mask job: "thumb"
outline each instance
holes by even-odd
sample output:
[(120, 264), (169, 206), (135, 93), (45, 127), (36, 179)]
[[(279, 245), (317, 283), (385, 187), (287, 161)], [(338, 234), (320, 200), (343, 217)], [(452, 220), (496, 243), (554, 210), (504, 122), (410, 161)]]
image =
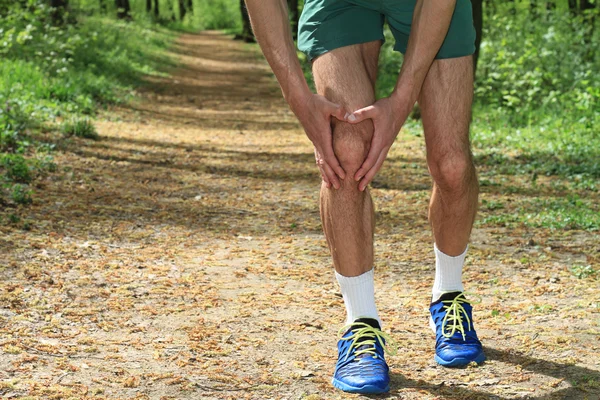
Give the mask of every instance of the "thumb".
[(330, 115), (336, 118), (341, 121), (345, 121), (346, 120), (346, 116), (347, 114), (345, 110), (341, 105), (333, 103), (330, 103), (330, 109), (329, 111)]
[(372, 119), (376, 116), (377, 110), (373, 105), (363, 108), (358, 110), (351, 114), (347, 117), (347, 121), (353, 124), (359, 123), (367, 119)]

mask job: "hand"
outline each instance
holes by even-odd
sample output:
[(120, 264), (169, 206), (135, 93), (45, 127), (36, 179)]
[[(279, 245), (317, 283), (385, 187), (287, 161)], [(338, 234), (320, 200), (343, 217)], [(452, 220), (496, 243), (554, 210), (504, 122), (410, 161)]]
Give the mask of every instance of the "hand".
[(333, 151), (333, 144), (331, 124), (331, 118), (334, 117), (341, 121), (345, 121), (346, 112), (341, 106), (331, 102), (322, 96), (314, 94), (310, 94), (304, 100), (297, 103), (292, 108), (302, 125), (308, 137), (315, 147), (315, 159), (327, 188), (333, 187), (339, 189), (340, 185), (339, 178), (344, 179), (345, 173)]
[(372, 119), (374, 127), (374, 132), (369, 152), (361, 167), (357, 171), (354, 177), (355, 181), (360, 181), (359, 186), (359, 190), (364, 191), (368, 185), (380, 169), (395, 139), (408, 116), (410, 109), (411, 108), (396, 102), (391, 97), (378, 100), (372, 105), (356, 111), (347, 117), (346, 121), (353, 124), (359, 123), (367, 119)]

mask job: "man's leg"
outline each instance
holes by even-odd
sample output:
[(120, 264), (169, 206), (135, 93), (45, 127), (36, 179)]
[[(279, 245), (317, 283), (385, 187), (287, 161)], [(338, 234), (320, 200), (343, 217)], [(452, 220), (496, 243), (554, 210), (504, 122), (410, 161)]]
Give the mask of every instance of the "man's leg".
[[(461, 257), (466, 249), (477, 209), (478, 189), (477, 178), (469, 143), (469, 129), (473, 91), (472, 56), (458, 58), (435, 60), (424, 83), (420, 100), (427, 150), (427, 162), (434, 182), (429, 211), (429, 217), (436, 246), (440, 253), (450, 258)], [(452, 287), (441, 287), (442, 291), (455, 290), (462, 290), (461, 282), (450, 282)]]
[[(348, 313), (348, 323), (361, 316), (379, 319), (374, 305), (373, 284), (373, 246), (374, 214), (372, 200), (368, 191), (361, 192), (358, 188), (358, 184), (353, 178), (368, 153), (373, 133), (373, 123), (369, 120), (357, 125), (334, 120), (333, 125), (333, 145), (334, 151), (346, 175), (339, 189), (328, 188), (323, 184), (321, 188), (320, 202), (321, 216), (324, 231), (331, 253), (336, 274), (341, 287)], [(376, 78), (380, 41), (366, 43), (338, 48), (319, 57), (313, 63), (313, 73), (318, 93), (346, 108), (350, 112), (374, 103), (374, 86)]]
[(477, 208), (478, 194), (478, 183), (469, 141), (469, 129), (473, 91), (472, 56), (458, 58), (435, 60), (424, 83), (419, 101), (421, 108), (426, 142), (428, 166), (434, 182), (429, 211), (429, 217), (435, 242), (436, 272), (431, 305), (432, 326), (436, 332), (436, 362), (446, 366), (462, 366), (474, 361), (479, 363), (486, 359), (472, 323), (471, 305), (463, 295), (462, 270), (467, 247)]
[[(347, 175), (339, 189), (329, 189), (323, 184), (321, 188), (321, 215), (323, 226), (346, 307), (348, 324), (352, 324), (338, 343), (338, 358), (332, 382), (334, 386), (345, 391), (359, 393), (381, 393), (389, 390), (389, 369), (385, 361), (381, 338), (386, 336), (382, 333), (374, 298), (373, 251), (374, 214), (372, 201), (368, 191), (361, 192), (353, 178), (368, 153), (373, 133), (373, 125), (371, 120), (355, 125), (333, 121), (333, 149)], [(381, 41), (341, 47), (317, 58), (313, 64), (313, 72), (318, 92), (332, 101), (342, 105), (350, 112), (369, 105), (373, 103), (378, 58)]]

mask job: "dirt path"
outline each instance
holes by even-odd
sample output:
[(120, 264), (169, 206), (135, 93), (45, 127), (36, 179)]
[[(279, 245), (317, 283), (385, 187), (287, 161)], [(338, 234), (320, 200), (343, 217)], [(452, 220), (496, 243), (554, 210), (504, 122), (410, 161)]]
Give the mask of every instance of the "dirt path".
[[(214, 32), (183, 36), (173, 50), (183, 63), (170, 78), (154, 79), (141, 93), (141, 101), (109, 111), (97, 124), (101, 141), (79, 140), (56, 155), (61, 171), (41, 182), (36, 202), (22, 213), (32, 224), (31, 232), (9, 225), (0, 225), (0, 398), (69, 398), (230, 399), (329, 399), (352, 397), (333, 390), (329, 383), (334, 363), (337, 331), (344, 318), (343, 304), (334, 282), (318, 216), (318, 180), (310, 144), (281, 98), (278, 88), (259, 52)], [(598, 237), (585, 232), (513, 231), (482, 226), (475, 230), (467, 272), (467, 288), (483, 297), (475, 318), (489, 359), (482, 367), (448, 371), (434, 364), (432, 357), (433, 336), (427, 326), (428, 296), (433, 277), (433, 262), (426, 212), (430, 182), (424, 160), (422, 138), (408, 132), (395, 147), (373, 190), (378, 212), (376, 280), (378, 304), (387, 329), (398, 341), (401, 351), (389, 359), (394, 387), (387, 399), (600, 399), (600, 301), (598, 279), (579, 279), (569, 272), (570, 265), (586, 263), (599, 251)], [(501, 187), (485, 187), (481, 198), (491, 200), (505, 196)], [(533, 196), (525, 188), (508, 196)]]

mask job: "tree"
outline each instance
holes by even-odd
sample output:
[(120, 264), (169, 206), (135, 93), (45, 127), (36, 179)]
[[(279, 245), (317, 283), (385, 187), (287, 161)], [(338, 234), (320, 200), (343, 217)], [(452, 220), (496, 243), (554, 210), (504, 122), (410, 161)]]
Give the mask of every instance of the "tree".
[(149, 13), (151, 13), (152, 9), (152, 0), (146, 0), (146, 11)]
[(574, 15), (578, 14), (577, 13), (577, 0), (568, 0), (568, 5), (570, 12)]
[(594, 1), (592, 0), (580, 0), (580, 10), (583, 11), (594, 9), (596, 6)]
[(246, 42), (255, 42), (255, 38), (252, 30), (250, 21), (246, 6), (244, 0), (240, 0), (240, 6), (242, 18), (242, 33), (235, 36), (235, 39), (243, 40)]
[(159, 0), (154, 0), (154, 15), (157, 20), (159, 16)]
[(187, 0), (187, 8), (188, 12), (189, 12), (193, 14), (194, 13), (193, 10), (193, 0)]
[(178, 0), (179, 12), (179, 17), (180, 21), (183, 21), (185, 17), (186, 13), (185, 0)]
[(115, 4), (117, 9), (117, 17), (120, 19), (125, 19), (130, 20), (131, 18), (131, 10), (129, 0), (115, 0)]
[(290, 15), (290, 19), (291, 27), (293, 38), (295, 40), (297, 40), (297, 36), (298, 30), (299, 19), (298, 0), (287, 0)]
[(480, 49), (482, 35), (483, 21), (483, 0), (472, 0), (472, 4), (473, 20), (476, 33), (475, 46), (475, 52), (473, 58), (473, 69), (475, 75), (477, 67), (479, 57)]

